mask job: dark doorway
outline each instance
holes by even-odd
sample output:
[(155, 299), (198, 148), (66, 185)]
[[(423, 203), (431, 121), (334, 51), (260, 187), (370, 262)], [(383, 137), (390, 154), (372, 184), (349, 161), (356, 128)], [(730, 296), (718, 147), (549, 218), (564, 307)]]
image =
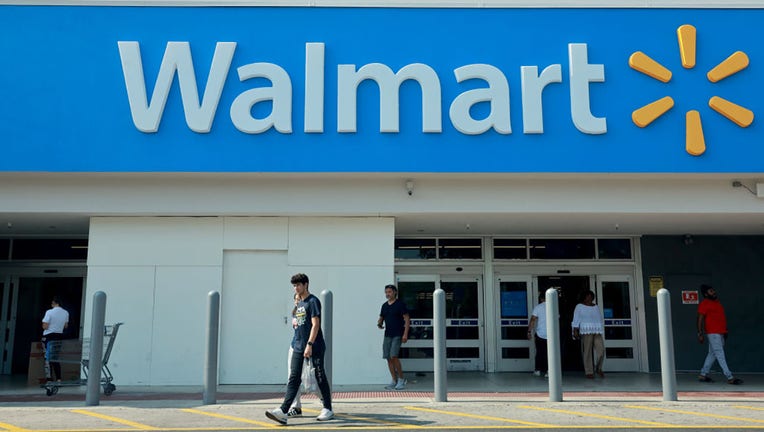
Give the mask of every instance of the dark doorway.
[(580, 342), (572, 339), (572, 333), (571, 324), (575, 307), (581, 301), (583, 293), (590, 290), (590, 276), (538, 276), (538, 286), (539, 292), (544, 292), (550, 288), (557, 289), (559, 296), (559, 306), (560, 320), (559, 324), (561, 343), (561, 365), (563, 371), (583, 371), (583, 366), (581, 354)]
[(62, 302), (61, 306), (69, 312), (69, 325), (64, 334), (66, 339), (79, 339), (83, 279), (82, 277), (19, 277), (19, 286), (18, 303), (16, 317), (16, 330), (14, 338), (13, 355), (11, 366), (11, 374), (26, 374), (28, 370), (30, 350), (32, 342), (40, 341), (42, 333), (41, 322), (46, 310), (50, 309), (53, 296), (59, 296)]

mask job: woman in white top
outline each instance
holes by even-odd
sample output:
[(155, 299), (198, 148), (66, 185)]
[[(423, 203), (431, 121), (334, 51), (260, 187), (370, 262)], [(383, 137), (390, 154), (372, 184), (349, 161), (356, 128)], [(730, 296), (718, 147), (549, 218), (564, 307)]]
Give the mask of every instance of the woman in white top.
[(603, 367), (604, 353), (604, 323), (602, 314), (599, 308), (594, 302), (595, 294), (590, 290), (585, 292), (583, 302), (578, 304), (575, 309), (572, 323), (573, 337), (575, 339), (581, 338), (582, 344), (582, 354), (586, 377), (593, 380), (595, 371), (600, 377), (604, 377)]

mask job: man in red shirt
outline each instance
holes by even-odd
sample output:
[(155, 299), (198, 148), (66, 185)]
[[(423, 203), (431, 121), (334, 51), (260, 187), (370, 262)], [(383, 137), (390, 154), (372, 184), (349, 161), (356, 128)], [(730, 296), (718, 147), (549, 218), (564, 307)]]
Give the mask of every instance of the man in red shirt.
[(727, 335), (727, 331), (726, 318), (723, 307), (719, 301), (715, 289), (708, 285), (701, 285), (700, 289), (704, 299), (699, 305), (697, 322), (698, 336), (699, 343), (704, 344), (704, 334), (707, 335), (709, 350), (703, 366), (700, 372), (699, 379), (702, 382), (710, 382), (714, 381), (708, 375), (715, 360), (718, 362), (729, 384), (737, 385), (743, 383), (742, 379), (735, 378), (727, 366), (724, 349), (724, 345)]

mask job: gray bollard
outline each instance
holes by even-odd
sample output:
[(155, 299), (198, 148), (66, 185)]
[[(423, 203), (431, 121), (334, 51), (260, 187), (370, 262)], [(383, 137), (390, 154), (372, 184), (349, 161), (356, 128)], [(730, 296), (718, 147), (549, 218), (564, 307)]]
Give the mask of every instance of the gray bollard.
[(561, 339), (559, 327), (559, 317), (558, 294), (556, 289), (550, 288), (545, 293), (546, 311), (547, 339), (549, 386), (549, 402), (561, 402), (563, 397), (562, 392), (561, 355), (560, 349), (561, 345)]
[(206, 352), (204, 366), (203, 405), (216, 404), (218, 376), (218, 359), (219, 337), (220, 297), (219, 291), (210, 291), (208, 294), (208, 319), (206, 333)]
[(331, 290), (323, 290), (320, 294), (320, 298), (322, 305), (322, 312), (321, 325), (326, 347), (324, 358), (325, 371), (330, 388), (332, 383), (332, 344), (333, 322), (333, 295)]
[(663, 288), (657, 291), (657, 297), (659, 328), (660, 349), (661, 357), (661, 370), (663, 393), (663, 401), (677, 401), (676, 377), (672, 322), (670, 304), (670, 294), (667, 289)]
[(438, 288), (434, 291), (433, 298), (433, 327), (434, 333), (433, 340), (434, 362), (434, 394), (436, 402), (447, 402), (447, 378), (446, 355), (446, 330), (445, 293), (443, 289)]
[(97, 406), (100, 402), (100, 391), (102, 364), (103, 345), (105, 329), (105, 321), (106, 295), (103, 291), (97, 291), (93, 296), (93, 306), (91, 326), (90, 351), (88, 361), (88, 372), (86, 396), (86, 406)]

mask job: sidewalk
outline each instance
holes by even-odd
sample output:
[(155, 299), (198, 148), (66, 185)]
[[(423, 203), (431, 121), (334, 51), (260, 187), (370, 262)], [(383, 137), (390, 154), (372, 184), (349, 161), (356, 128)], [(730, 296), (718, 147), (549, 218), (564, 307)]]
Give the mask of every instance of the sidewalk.
[[(447, 378), (448, 400), (486, 399), (495, 400), (548, 400), (548, 380), (525, 373), (451, 372)], [(562, 383), (563, 399), (568, 400), (585, 398), (607, 400), (613, 398), (662, 399), (661, 374), (635, 373), (608, 373), (605, 378), (587, 379), (578, 373), (564, 373)], [(716, 382), (710, 383), (698, 382), (696, 373), (681, 373), (676, 376), (679, 400), (744, 399), (753, 398), (764, 399), (764, 374), (744, 374), (738, 376), (745, 381), (743, 385), (729, 385), (721, 374), (712, 375)], [(416, 399), (433, 400), (433, 373), (421, 374), (410, 374), (406, 390), (400, 391), (386, 391), (383, 384), (355, 385), (339, 385), (333, 387), (334, 400), (387, 400)], [(110, 396), (101, 395), (101, 401), (202, 401), (202, 386), (123, 386), (116, 381), (117, 390)], [(87, 387), (62, 387), (55, 396), (46, 396), (44, 389), (26, 386), (26, 383), (15, 383), (6, 378), (0, 381), (0, 405), (23, 403), (39, 403), (84, 401)], [(285, 390), (285, 385), (222, 385), (218, 387), (217, 403), (228, 401), (256, 401), (282, 398)]]
[[(715, 383), (699, 383), (695, 374), (681, 374), (677, 376), (678, 401), (662, 401), (660, 374), (626, 373), (608, 373), (605, 378), (587, 379), (579, 374), (564, 374), (563, 379), (563, 402), (549, 402), (548, 380), (525, 373), (449, 373), (447, 402), (436, 402), (433, 398), (433, 374), (411, 375), (406, 390), (385, 392), (383, 384), (333, 387), (333, 410), (336, 418), (327, 422), (315, 421), (322, 405), (315, 395), (304, 395), (303, 400), (303, 416), (288, 419), (290, 431), (409, 430), (413, 428), (439, 431), (571, 429), (582, 431), (647, 429), (665, 431), (679, 428), (699, 431), (764, 429), (764, 375), (740, 375), (746, 382), (739, 386), (728, 385), (721, 375)], [(265, 411), (280, 406), (284, 393), (284, 385), (224, 385), (219, 387), (215, 404), (203, 405), (201, 386), (123, 386), (116, 382), (116, 391), (110, 396), (101, 395), (98, 406), (85, 406), (86, 387), (62, 387), (57, 395), (47, 397), (43, 389), (16, 385), (0, 380), (0, 432), (190, 432), (282, 430), (283, 426), (266, 418)]]

